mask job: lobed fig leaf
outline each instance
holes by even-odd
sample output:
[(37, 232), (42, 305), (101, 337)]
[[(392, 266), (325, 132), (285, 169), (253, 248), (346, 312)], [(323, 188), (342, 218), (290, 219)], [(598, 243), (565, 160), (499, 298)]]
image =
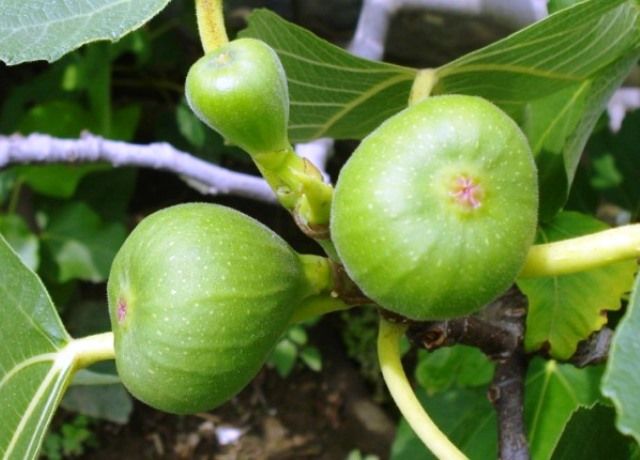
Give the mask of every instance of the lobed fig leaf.
[(477, 97), (453, 95), (428, 98), (389, 119), (362, 141), (341, 172), (337, 183), (332, 209), (331, 232), (339, 255), (348, 273), (365, 294), (389, 310), (415, 320), (445, 319), (469, 314), (495, 298), (510, 286), (520, 269), (536, 234), (538, 194), (536, 168), (528, 143), (516, 123), (490, 102)]
[(308, 287), (300, 258), (280, 237), (254, 220), (234, 210), (210, 204), (186, 204), (165, 209), (146, 218), (136, 227), (115, 257), (108, 283), (109, 310), (114, 335), (117, 370), (126, 388), (137, 398), (158, 409), (174, 413), (190, 413), (212, 409), (232, 397), (253, 378), (288, 325), (293, 311)]
[(266, 43), (255, 39), (244, 38), (232, 41), (207, 54), (194, 63), (188, 73), (185, 85), (186, 98), (193, 112), (206, 124), (231, 142), (253, 155), (276, 152), (289, 148), (287, 129), (289, 114), (289, 97), (285, 72), (276, 53)]

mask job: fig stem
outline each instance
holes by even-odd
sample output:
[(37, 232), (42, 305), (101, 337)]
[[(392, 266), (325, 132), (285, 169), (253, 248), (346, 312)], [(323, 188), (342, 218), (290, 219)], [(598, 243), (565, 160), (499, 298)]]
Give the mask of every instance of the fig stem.
[(229, 41), (226, 32), (223, 14), (223, 0), (195, 0), (197, 21), (200, 39), (205, 53), (206, 54), (225, 44)]
[(338, 311), (342, 311), (352, 308), (353, 306), (347, 304), (340, 299), (329, 294), (325, 294), (306, 298), (300, 306), (296, 308), (290, 321), (290, 324), (297, 324), (319, 316)]
[(305, 297), (309, 297), (333, 291), (334, 287), (334, 283), (331, 264), (330, 260), (324, 257), (315, 255), (300, 255), (298, 256), (302, 263), (305, 276), (309, 286), (309, 289)]
[(297, 155), (291, 146), (287, 149), (282, 151), (251, 155), (262, 175), (276, 194), (278, 201), (288, 210), (299, 214), (300, 221), (309, 226), (325, 226), (329, 224), (331, 202), (334, 188), (329, 184), (325, 183), (321, 174), (316, 167), (307, 160)]
[(467, 458), (432, 421), (417, 398), (407, 378), (401, 363), (399, 343), (408, 326), (390, 322), (381, 316), (378, 338), (378, 357), (383, 377), (391, 395), (400, 411), (416, 434), (433, 454), (441, 460), (461, 460)]
[(61, 352), (66, 355), (73, 361), (75, 370), (87, 367), (97, 362), (113, 359), (115, 358), (114, 339), (114, 334), (111, 332), (107, 332), (72, 340)]
[(436, 70), (428, 68), (426, 69), (422, 69), (418, 71), (412, 85), (408, 101), (409, 106), (419, 103), (428, 97), (431, 93), (433, 88), (438, 81)]
[(640, 257), (640, 224), (631, 224), (587, 235), (550, 243), (535, 245), (531, 247), (518, 278), (548, 277), (568, 274), (592, 269), (604, 266), (620, 261)]

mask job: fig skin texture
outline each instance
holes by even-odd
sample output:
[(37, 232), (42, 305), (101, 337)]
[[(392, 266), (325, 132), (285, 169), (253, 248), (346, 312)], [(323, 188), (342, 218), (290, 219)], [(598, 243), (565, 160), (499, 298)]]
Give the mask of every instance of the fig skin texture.
[(289, 148), (287, 128), (289, 115), (289, 97), (285, 72), (276, 53), (265, 43), (255, 39), (243, 38), (232, 41), (205, 55), (192, 65), (187, 75), (185, 86), (185, 92), (188, 103), (193, 111), (202, 121), (229, 141), (253, 155), (276, 152)]
[(476, 311), (508, 289), (521, 268), (534, 238), (537, 224), (538, 194), (536, 167), (527, 140), (515, 122), (493, 104), (478, 97), (452, 95), (430, 97), (390, 118), (362, 141), (340, 173), (332, 207), (331, 233), (339, 255), (348, 273), (365, 294), (386, 309), (415, 320), (432, 320), (459, 317)]
[(112, 267), (108, 283), (109, 312), (114, 335), (117, 370), (125, 387), (138, 399), (155, 408), (168, 412), (182, 414), (210, 410), (231, 398), (253, 378), (288, 325), (294, 308), (305, 293), (307, 284), (299, 257), (281, 238), (258, 222), (236, 211), (216, 205), (198, 203), (174, 206), (148, 216), (133, 231), (117, 254)]

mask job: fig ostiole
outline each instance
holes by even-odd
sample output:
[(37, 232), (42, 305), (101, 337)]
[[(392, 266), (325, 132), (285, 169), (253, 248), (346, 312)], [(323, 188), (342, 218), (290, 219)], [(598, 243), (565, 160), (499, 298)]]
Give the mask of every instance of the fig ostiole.
[(344, 167), (338, 179), (332, 205), (331, 232), (338, 253), (348, 273), (365, 294), (386, 309), (415, 320), (443, 319), (470, 314), (494, 299), (509, 287), (521, 268), (535, 235), (538, 204), (537, 172), (528, 142), (516, 123), (492, 103), (478, 97), (452, 95), (430, 97), (390, 118), (363, 140)]
[(186, 79), (185, 92), (188, 103), (193, 111), (202, 121), (229, 141), (253, 155), (266, 154), (290, 149), (287, 132), (289, 113), (289, 99), (286, 76), (277, 54), (265, 43), (259, 40), (248, 38), (240, 38), (219, 47), (202, 57), (191, 66)]
[(212, 409), (232, 397), (253, 378), (290, 322), (294, 309), (307, 296), (318, 293), (306, 271), (324, 269), (307, 256), (299, 256), (281, 238), (258, 222), (236, 211), (216, 205), (198, 203), (174, 206), (148, 216), (133, 231), (115, 257), (108, 282), (108, 299), (114, 339), (117, 370), (125, 387), (137, 398), (155, 408), (174, 413), (190, 413)]

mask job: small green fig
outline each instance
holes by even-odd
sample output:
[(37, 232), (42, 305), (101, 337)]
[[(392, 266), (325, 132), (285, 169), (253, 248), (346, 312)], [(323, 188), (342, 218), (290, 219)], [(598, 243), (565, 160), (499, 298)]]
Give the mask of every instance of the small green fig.
[(207, 54), (194, 63), (188, 73), (185, 85), (186, 98), (192, 110), (201, 120), (228, 140), (253, 155), (275, 152), (289, 148), (287, 129), (289, 113), (289, 98), (285, 72), (276, 53), (265, 43), (256, 39), (242, 38), (230, 42)]
[(477, 97), (453, 95), (431, 97), (406, 109), (389, 119), (364, 139), (342, 170), (337, 183), (332, 209), (331, 233), (339, 255), (348, 273), (365, 294), (385, 308), (414, 320), (445, 319), (469, 314), (494, 299), (508, 288), (521, 268), (534, 237), (537, 223), (538, 192), (536, 167), (527, 140), (515, 122), (492, 103)]
[(212, 409), (232, 397), (254, 377), (290, 321), (294, 308), (306, 292), (307, 283), (299, 256), (277, 235), (256, 221), (234, 210), (210, 204), (184, 204), (165, 209), (147, 217), (135, 228), (115, 257), (108, 283), (109, 310), (114, 337), (117, 370), (125, 387), (137, 398), (158, 409), (174, 413), (190, 413)]

